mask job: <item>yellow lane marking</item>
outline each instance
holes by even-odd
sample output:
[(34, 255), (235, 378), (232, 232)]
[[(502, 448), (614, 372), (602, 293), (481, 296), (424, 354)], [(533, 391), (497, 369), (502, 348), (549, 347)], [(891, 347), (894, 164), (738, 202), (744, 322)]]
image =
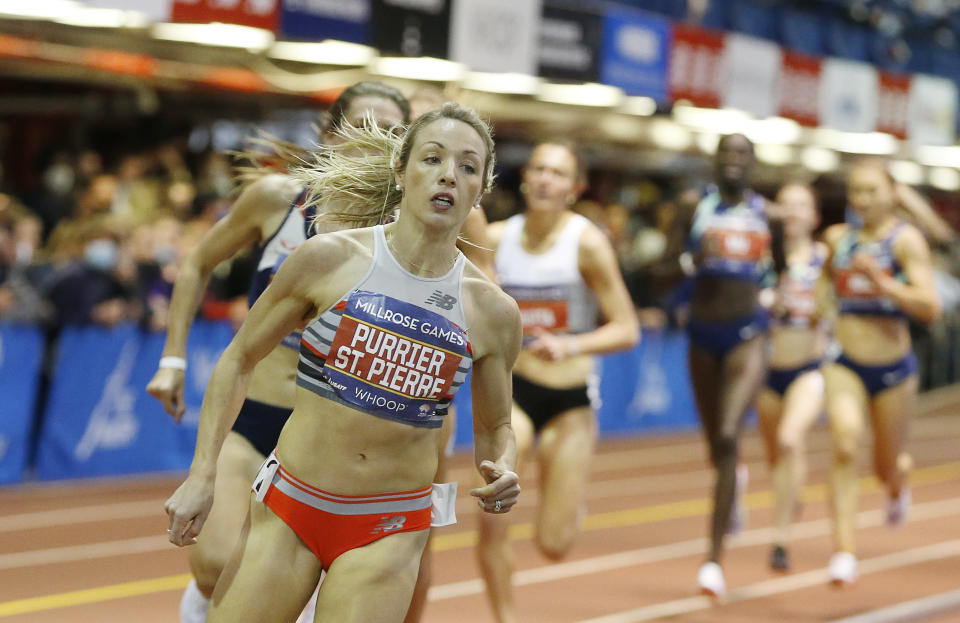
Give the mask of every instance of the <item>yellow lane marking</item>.
[[(106, 601), (128, 597), (182, 589), (187, 585), (191, 576), (186, 574), (158, 578), (0, 603), (0, 618), (15, 615)], [(711, 498), (700, 498), (590, 515), (585, 518), (583, 531), (591, 531), (630, 526), (705, 515), (711, 511), (712, 503)], [(911, 473), (910, 481), (914, 487), (951, 481), (960, 478), (960, 460), (935, 466), (917, 469)], [(434, 551), (445, 551), (470, 547), (477, 542), (477, 531), (471, 530), (450, 534), (434, 535), (432, 546)], [(752, 509), (771, 508), (774, 498), (771, 490), (745, 495), (745, 504)], [(533, 523), (511, 525), (509, 532), (510, 540), (526, 540), (532, 538), (534, 533)], [(804, 500), (809, 502), (825, 500), (829, 489), (826, 485), (809, 485), (804, 488)], [(879, 490), (881, 486), (873, 476), (859, 479), (862, 491), (871, 492)]]
[(38, 597), (0, 603), (0, 617), (100, 602), (117, 599), (185, 588), (190, 580), (191, 574), (178, 575), (105, 586)]

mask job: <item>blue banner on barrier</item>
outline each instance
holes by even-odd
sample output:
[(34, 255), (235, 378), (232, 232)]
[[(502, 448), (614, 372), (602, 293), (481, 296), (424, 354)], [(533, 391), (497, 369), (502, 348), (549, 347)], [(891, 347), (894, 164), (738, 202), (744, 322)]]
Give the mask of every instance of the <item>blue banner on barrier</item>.
[[(604, 435), (633, 434), (649, 431), (668, 431), (693, 428), (700, 425), (691, 389), (687, 364), (687, 335), (683, 332), (663, 332), (645, 331), (640, 344), (631, 350), (597, 358), (597, 371), (600, 377), (600, 407), (597, 414), (599, 434)], [(456, 421), (455, 443), (458, 447), (470, 445), (472, 441), (472, 411), (469, 384), (465, 383), (455, 397)]]
[(0, 325), (0, 423), (0, 484), (16, 483), (21, 480), (25, 466), (40, 374), (44, 343), (42, 333), (32, 326)]
[(130, 325), (110, 330), (92, 327), (65, 330), (61, 336), (58, 356), (39, 445), (36, 476), (41, 479), (57, 479), (180, 469), (185, 469), (191, 460), (202, 395), (213, 367), (231, 337), (229, 326), (199, 322), (191, 332), (188, 348), (189, 359), (186, 394), (187, 412), (180, 425), (175, 424), (159, 403), (145, 392), (145, 387), (155, 371), (162, 347), (163, 335), (145, 333)]

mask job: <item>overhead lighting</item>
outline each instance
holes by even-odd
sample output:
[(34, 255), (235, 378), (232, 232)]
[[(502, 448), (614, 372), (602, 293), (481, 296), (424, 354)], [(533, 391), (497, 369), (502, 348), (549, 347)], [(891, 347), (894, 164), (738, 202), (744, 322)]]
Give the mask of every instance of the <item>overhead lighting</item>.
[(821, 147), (811, 146), (805, 148), (801, 153), (801, 163), (809, 170), (821, 173), (834, 171), (838, 168), (840, 161), (838, 154), (835, 151)]
[(715, 154), (719, 143), (720, 135), (715, 133), (707, 132), (701, 132), (696, 137), (696, 143), (699, 149), (704, 153), (711, 156)]
[(377, 57), (371, 64), (371, 72), (378, 75), (413, 80), (449, 82), (456, 82), (462, 80), (467, 70), (465, 65), (441, 59), (429, 57)]
[(541, 80), (535, 76), (519, 73), (503, 73), (469, 72), (463, 80), (463, 87), (470, 90), (506, 94), (535, 95), (538, 91)]
[(83, 8), (81, 4), (73, 0), (0, 0), (0, 17), (8, 19), (46, 19), (53, 20), (75, 12)]
[(264, 29), (238, 25), (215, 22), (207, 24), (194, 24), (162, 23), (155, 24), (151, 30), (152, 36), (157, 39), (185, 42), (213, 46), (247, 49), (258, 54), (271, 46), (274, 41), (274, 36), (271, 32)]
[(755, 145), (755, 152), (758, 160), (767, 164), (775, 166), (780, 166), (788, 164), (792, 162), (794, 158), (794, 151), (790, 146), (777, 143), (763, 143)]
[(794, 144), (801, 138), (802, 128), (796, 121), (781, 117), (771, 117), (766, 119), (750, 120), (745, 123), (741, 131), (755, 144)]
[(923, 167), (911, 161), (903, 160), (896, 160), (889, 163), (889, 169), (891, 176), (897, 181), (909, 185), (918, 185), (923, 183), (924, 179), (924, 171)]
[(625, 113), (640, 116), (649, 116), (654, 114), (657, 109), (657, 102), (653, 99), (649, 97), (630, 96), (625, 98), (623, 105), (621, 107), (621, 111)]
[(686, 128), (674, 122), (667, 119), (655, 119), (650, 122), (649, 133), (650, 138), (655, 145), (663, 149), (674, 151), (683, 151), (689, 148), (693, 142), (693, 138), (691, 132)]
[(364, 45), (334, 40), (327, 40), (320, 42), (275, 42), (266, 53), (269, 58), (322, 65), (365, 66), (375, 58), (377, 52), (374, 48)]
[(638, 137), (642, 134), (644, 127), (644, 122), (634, 116), (607, 113), (600, 115), (599, 124), (601, 128), (610, 139), (617, 141), (631, 141)]
[(960, 172), (953, 168), (941, 167), (935, 167), (930, 170), (928, 178), (930, 185), (936, 188), (947, 191), (955, 191), (960, 190)]
[(960, 146), (920, 146), (915, 149), (916, 160), (922, 164), (930, 166), (947, 167), (960, 167)]
[(886, 133), (876, 132), (861, 133), (840, 131), (826, 128), (815, 129), (813, 133), (815, 142), (822, 146), (842, 152), (875, 155), (889, 155), (895, 153), (898, 149), (898, 143), (895, 137)]
[(74, 11), (69, 11), (54, 19), (58, 23), (75, 26), (101, 28), (141, 28), (147, 26), (149, 22), (147, 15), (138, 11), (125, 10), (106, 8), (82, 8)]
[(675, 105), (672, 112), (673, 117), (675, 121), (696, 130), (703, 130), (715, 132), (721, 134), (727, 134), (741, 131), (745, 123), (751, 120), (751, 116), (747, 113), (736, 109), (713, 109), (684, 105)]
[(543, 101), (571, 105), (597, 107), (612, 107), (620, 105), (625, 97), (621, 89), (612, 86), (594, 83), (572, 84), (542, 83), (537, 98)]

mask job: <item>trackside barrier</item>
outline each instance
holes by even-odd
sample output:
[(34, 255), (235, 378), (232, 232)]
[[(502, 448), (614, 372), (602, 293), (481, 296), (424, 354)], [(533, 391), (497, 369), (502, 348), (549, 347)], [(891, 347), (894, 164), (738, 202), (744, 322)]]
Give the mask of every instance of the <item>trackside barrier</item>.
[(22, 479), (27, 458), (30, 432), (36, 400), (42, 361), (44, 337), (35, 327), (0, 324), (0, 484), (16, 483)]
[(194, 325), (189, 337), (186, 394), (187, 413), (177, 426), (159, 403), (145, 392), (145, 387), (155, 371), (163, 346), (163, 334), (145, 332), (134, 326), (105, 329), (94, 327), (64, 329), (59, 342), (54, 373), (39, 442), (36, 469), (37, 478), (43, 480), (186, 469), (191, 461), (203, 393), (216, 362), (231, 338), (231, 330), (227, 324), (202, 322)]

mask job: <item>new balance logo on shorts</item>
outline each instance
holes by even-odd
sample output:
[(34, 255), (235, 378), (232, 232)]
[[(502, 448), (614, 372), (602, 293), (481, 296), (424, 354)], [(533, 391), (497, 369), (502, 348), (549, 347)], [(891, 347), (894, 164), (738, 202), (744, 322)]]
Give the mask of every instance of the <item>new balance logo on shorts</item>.
[(373, 534), (385, 533), (403, 528), (405, 522), (407, 518), (403, 515), (399, 515), (395, 516), (386, 516), (382, 518), (371, 532)]
[(443, 294), (440, 290), (435, 290), (428, 298), (425, 302), (427, 304), (432, 304), (444, 310), (451, 310), (457, 301), (458, 298)]

